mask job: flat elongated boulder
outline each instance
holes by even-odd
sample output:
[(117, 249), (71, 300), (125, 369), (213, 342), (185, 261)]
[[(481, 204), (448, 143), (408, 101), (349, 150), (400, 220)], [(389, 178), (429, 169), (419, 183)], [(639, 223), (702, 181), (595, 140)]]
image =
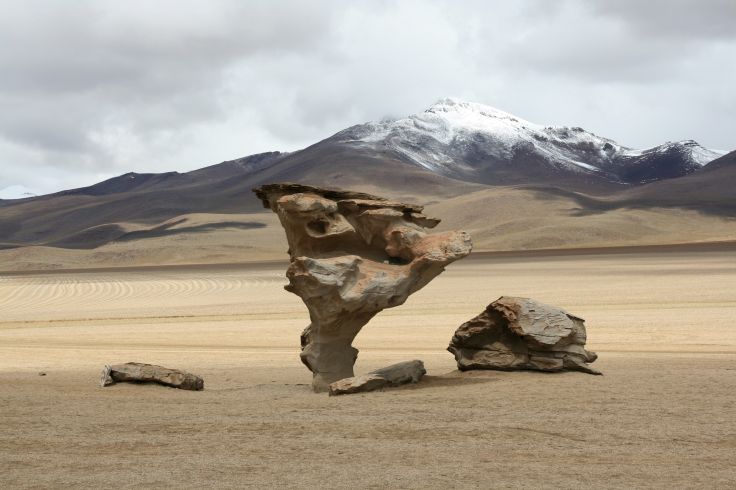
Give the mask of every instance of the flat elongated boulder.
[(101, 378), (101, 386), (108, 386), (118, 382), (151, 383), (155, 383), (175, 388), (198, 391), (203, 389), (204, 385), (203, 378), (181, 370), (171, 369), (156, 365), (133, 362), (114, 365), (106, 365), (103, 370)]
[(427, 233), (427, 229), (437, 225), (440, 221), (423, 215), (421, 206), (392, 201), (364, 193), (326, 189), (303, 185), (285, 183), (260, 186), (253, 190), (265, 206), (276, 212), (285, 231), (289, 247), (290, 264), (286, 273), (290, 283), (284, 288), (301, 297), (308, 309), (311, 323), (301, 335), (301, 360), (313, 373), (312, 387), (316, 391), (327, 391), (332, 382), (353, 376), (353, 367), (359, 351), (352, 346), (353, 340), (364, 325), (381, 310), (403, 304), (409, 295), (420, 289), (443, 271), (446, 265), (469, 254), (472, 247), (470, 237), (464, 232)]
[(384, 388), (390, 386), (397, 386), (408, 383), (417, 383), (426, 373), (423, 362), (419, 360), (414, 360), (395, 364), (369, 373), (364, 375), (343, 379), (330, 384), (329, 389), (329, 395), (332, 396), (372, 391)]
[(585, 349), (586, 331), (583, 319), (568, 313), (562, 309), (547, 305), (528, 298), (510, 297), (504, 296), (493, 302), (480, 314), (462, 325), (456, 330), (448, 349), (455, 357), (459, 369), (463, 371), (475, 369), (556, 371), (575, 370), (595, 374), (602, 374), (588, 365), (598, 359), (595, 353)]

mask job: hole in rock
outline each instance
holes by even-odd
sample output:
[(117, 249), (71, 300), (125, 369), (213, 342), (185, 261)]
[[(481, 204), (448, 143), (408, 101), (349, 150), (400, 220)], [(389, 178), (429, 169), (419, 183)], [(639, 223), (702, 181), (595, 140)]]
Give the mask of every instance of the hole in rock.
[(311, 221), (307, 223), (307, 228), (312, 231), (319, 234), (324, 234), (327, 230), (329, 225), (329, 221), (323, 218), (319, 218)]
[(389, 256), (385, 262), (391, 265), (405, 265), (410, 263), (412, 261), (399, 257), (393, 257)]

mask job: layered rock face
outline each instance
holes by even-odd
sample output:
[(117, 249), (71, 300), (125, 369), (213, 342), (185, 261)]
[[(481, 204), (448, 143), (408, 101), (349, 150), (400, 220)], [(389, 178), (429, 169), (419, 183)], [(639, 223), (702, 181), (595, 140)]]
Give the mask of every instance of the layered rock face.
[(309, 311), (311, 323), (304, 331), (301, 338), (301, 359), (313, 373), (313, 387), (315, 391), (327, 391), (330, 383), (353, 376), (353, 367), (359, 351), (350, 345), (362, 327), (381, 310), (403, 304), (409, 295), (420, 289), (443, 271), (446, 265), (469, 254), (472, 247), (470, 237), (464, 232), (427, 233), (426, 229), (435, 227), (440, 221), (421, 215), (422, 207), (393, 201), (363, 193), (333, 190), (294, 184), (272, 184), (253, 189), (265, 206), (276, 212), (286, 233), (291, 263), (287, 270), (288, 284), (285, 289), (301, 297)]
[(586, 335), (584, 320), (568, 313), (564, 310), (538, 302), (532, 299), (504, 296), (490, 304), (482, 313), (459, 327), (455, 333), (448, 349), (456, 358), (458, 367), (461, 371), (476, 369), (556, 371), (575, 370), (595, 374), (602, 374), (588, 365), (597, 359), (597, 355), (585, 349)]

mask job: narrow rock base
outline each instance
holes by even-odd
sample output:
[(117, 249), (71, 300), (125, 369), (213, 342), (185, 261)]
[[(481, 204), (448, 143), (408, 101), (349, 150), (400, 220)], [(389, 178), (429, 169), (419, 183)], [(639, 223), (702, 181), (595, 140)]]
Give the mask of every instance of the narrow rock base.
[(161, 366), (134, 362), (114, 365), (107, 365), (103, 368), (100, 384), (102, 387), (109, 386), (118, 382), (149, 383), (155, 383), (174, 388), (197, 391), (203, 390), (204, 385), (203, 378), (184, 371), (166, 368)]
[(417, 383), (426, 373), (423, 362), (419, 360), (413, 360), (392, 365), (369, 373), (364, 375), (343, 379), (332, 383), (329, 387), (329, 395), (332, 396), (372, 391), (384, 388), (390, 386), (397, 386), (408, 383)]

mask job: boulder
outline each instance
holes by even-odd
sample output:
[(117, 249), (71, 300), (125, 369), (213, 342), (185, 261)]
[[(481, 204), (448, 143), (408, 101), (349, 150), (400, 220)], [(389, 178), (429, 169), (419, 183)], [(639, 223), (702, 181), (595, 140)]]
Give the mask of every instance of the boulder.
[(558, 371), (573, 370), (594, 374), (602, 374), (588, 365), (597, 359), (597, 355), (585, 349), (586, 331), (583, 319), (568, 313), (564, 310), (526, 298), (503, 296), (489, 305), (482, 313), (462, 325), (456, 331), (447, 349), (455, 356), (460, 371), (477, 369)]
[(181, 370), (171, 369), (156, 365), (133, 362), (114, 365), (106, 365), (103, 370), (101, 378), (101, 386), (105, 387), (118, 382), (151, 383), (155, 383), (175, 388), (198, 391), (203, 389), (204, 385), (203, 378)]
[(409, 295), (420, 289), (443, 271), (446, 265), (469, 254), (472, 247), (470, 238), (466, 233), (452, 231), (430, 235), (426, 230), (437, 225), (440, 221), (423, 215), (421, 206), (392, 201), (367, 194), (286, 183), (261, 186), (253, 190), (265, 206), (276, 212), (285, 231), (289, 248), (290, 264), (286, 273), (290, 283), (284, 288), (302, 298), (308, 309), (311, 322), (301, 335), (301, 360), (313, 373), (312, 387), (316, 391), (328, 391), (330, 383), (353, 376), (353, 367), (359, 351), (352, 346), (353, 340), (364, 325), (381, 310), (403, 304)]
[(419, 360), (414, 360), (396, 364), (359, 376), (343, 379), (330, 384), (329, 389), (329, 395), (332, 396), (362, 392), (367, 392), (376, 390), (391, 386), (397, 386), (408, 383), (417, 383), (426, 373), (423, 362)]

